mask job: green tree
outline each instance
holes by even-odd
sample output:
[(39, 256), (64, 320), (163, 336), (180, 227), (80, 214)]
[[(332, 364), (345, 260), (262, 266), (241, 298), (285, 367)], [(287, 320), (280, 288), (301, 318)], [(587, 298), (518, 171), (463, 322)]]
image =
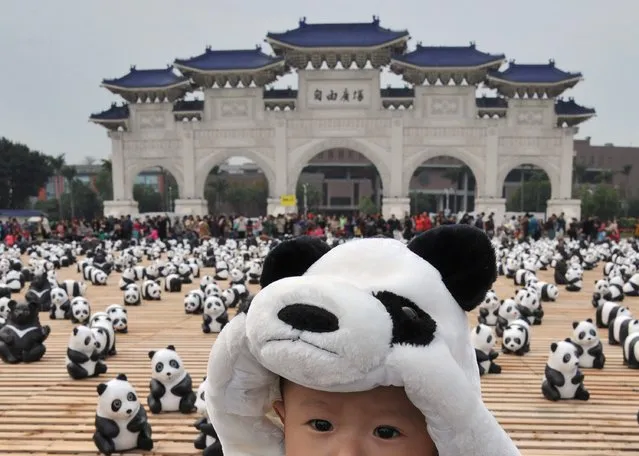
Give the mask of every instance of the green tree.
[(113, 192), (112, 169), (112, 164), (111, 160), (107, 159), (102, 159), (99, 171), (95, 179), (95, 188), (99, 196), (102, 201), (109, 200), (113, 200)]
[(615, 173), (613, 170), (603, 170), (599, 172), (599, 173), (595, 178), (595, 183), (611, 184), (613, 180)]
[(367, 196), (360, 197), (359, 210), (360, 212), (366, 215), (371, 215), (379, 213), (379, 209), (373, 201), (371, 197)]
[(435, 212), (437, 207), (437, 199), (435, 195), (423, 193), (418, 191), (410, 192), (410, 206), (412, 214), (420, 214), (424, 212)]
[(587, 166), (583, 164), (577, 162), (573, 162), (573, 185), (578, 186), (585, 181), (587, 170)]
[(620, 215), (621, 209), (621, 201), (617, 190), (610, 185), (598, 184), (599, 185), (589, 186), (585, 185), (580, 187), (578, 195), (581, 200), (581, 208), (582, 216), (596, 216), (604, 220), (608, 220)]
[(620, 172), (624, 177), (625, 175), (624, 190), (624, 197), (627, 201), (630, 197), (629, 193), (630, 183), (630, 175), (634, 166), (631, 164), (626, 164), (626, 166), (625, 164)]
[(66, 190), (69, 191), (64, 193), (69, 195), (68, 196), (70, 210), (70, 214), (71, 218), (75, 218), (75, 209), (74, 192), (78, 182), (76, 180), (77, 175), (77, 171), (75, 167), (65, 165), (60, 172), (65, 181)]
[[(318, 210), (322, 202), (323, 197), (322, 190), (314, 184), (310, 183), (306, 183), (306, 201), (307, 209), (312, 212)], [(304, 211), (304, 183), (298, 182), (296, 189), (296, 196), (298, 208), (300, 212)]]
[(207, 200), (209, 213), (218, 214), (225, 198), (228, 187), (228, 182), (225, 175), (220, 170), (220, 166), (215, 166), (211, 171), (207, 179), (207, 184), (205, 190), (205, 199)]
[(45, 186), (48, 180), (53, 174), (50, 158), (40, 152), (32, 150), (24, 144), (15, 143), (3, 137), (0, 140), (0, 208), (15, 209), (22, 209), (30, 207), (29, 198), (37, 196), (40, 189)]
[(155, 190), (152, 186), (144, 184), (135, 184), (133, 190), (133, 197), (138, 203), (139, 211), (140, 213), (149, 212), (159, 212), (163, 211), (164, 202), (161, 194)]

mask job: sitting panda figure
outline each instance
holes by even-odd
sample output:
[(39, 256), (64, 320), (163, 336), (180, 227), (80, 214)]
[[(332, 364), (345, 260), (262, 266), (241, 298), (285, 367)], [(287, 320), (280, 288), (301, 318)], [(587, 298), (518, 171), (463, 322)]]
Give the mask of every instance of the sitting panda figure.
[(624, 282), (622, 277), (618, 276), (610, 278), (609, 283), (610, 301), (615, 302), (620, 302), (624, 300), (625, 295), (623, 291)]
[(89, 327), (93, 329), (97, 339), (102, 342), (100, 339), (104, 338), (106, 343), (102, 344), (103, 348), (103, 357), (109, 356), (113, 356), (117, 354), (116, 345), (116, 337), (112, 322), (110, 318), (106, 312), (96, 312), (91, 317), (89, 323)]
[(639, 296), (639, 274), (635, 273), (628, 280), (623, 286), (622, 289), (625, 295), (634, 297)]
[(482, 302), (478, 307), (478, 323), (486, 325), (493, 327), (497, 325), (498, 317), (498, 311), (500, 306), (500, 302), (494, 290), (491, 290), (487, 292), (485, 299)]
[(91, 314), (91, 309), (88, 300), (83, 297), (76, 297), (71, 300), (70, 304), (71, 310), (71, 321), (74, 323), (84, 324), (88, 322)]
[(537, 287), (540, 297), (543, 302), (555, 302), (558, 297), (559, 293), (558, 288), (553, 284), (541, 282), (538, 282)]
[(223, 454), (221, 445), (216, 432), (209, 419), (206, 407), (205, 395), (206, 385), (206, 376), (198, 388), (195, 405), (197, 412), (202, 416), (194, 423), (194, 427), (200, 432), (194, 442), (194, 446), (196, 449), (203, 450), (203, 456), (222, 456)]
[(145, 280), (142, 287), (142, 299), (148, 301), (161, 300), (161, 289), (160, 285), (156, 282), (151, 280)]
[(122, 273), (118, 283), (119, 288), (123, 291), (131, 284), (135, 284), (137, 280), (135, 270), (132, 268), (126, 268)]
[(500, 354), (493, 349), (496, 340), (491, 327), (483, 324), (479, 324), (475, 328), (471, 330), (471, 340), (475, 350), (480, 375), (483, 375), (487, 373), (493, 374), (497, 374), (501, 373), (501, 367), (493, 362)]
[(184, 368), (183, 362), (172, 344), (166, 348), (149, 352), (148, 355), (151, 360), (152, 370), (152, 378), (150, 382), (150, 393), (147, 398), (150, 411), (155, 414), (163, 412), (173, 412), (177, 411), (187, 414), (193, 412), (196, 398), (192, 388), (192, 381), (190, 376)]
[(99, 396), (95, 424), (96, 429), (92, 439), (99, 451), (107, 456), (112, 454), (134, 449), (149, 451), (153, 448), (152, 431), (144, 407), (140, 404), (136, 391), (128, 381), (126, 375), (120, 373), (116, 378), (106, 383), (102, 383), (97, 386), (97, 391)]
[(585, 389), (583, 384), (584, 376), (579, 369), (579, 358), (578, 351), (574, 344), (568, 340), (557, 342), (553, 342), (550, 347), (551, 351), (545, 369), (545, 374), (541, 389), (545, 398), (552, 401), (557, 401), (561, 399), (574, 399), (586, 401), (590, 398), (589, 392)]
[(226, 262), (222, 260), (216, 262), (216, 272), (214, 276), (214, 280), (226, 280), (230, 277), (229, 276), (228, 266)]
[(203, 291), (199, 289), (195, 289), (186, 294), (184, 300), (184, 306), (186, 314), (198, 314), (202, 313), (205, 299), (206, 297)]
[(592, 296), (591, 303), (592, 305), (595, 309), (600, 305), (609, 300), (610, 296), (611, 296), (609, 292), (608, 291), (607, 297), (602, 296), (601, 294), (595, 291)]
[(4, 277), (4, 284), (10, 289), (12, 293), (17, 293), (21, 291), (24, 286), (25, 282), (25, 278), (21, 271), (13, 270), (13, 269), (8, 271)]
[(218, 284), (216, 283), (212, 283), (207, 285), (206, 286), (203, 290), (206, 297), (214, 295), (217, 296), (221, 296), (222, 294), (222, 290)]
[(509, 298), (502, 301), (498, 310), (497, 323), (495, 327), (495, 332), (498, 337), (502, 337), (505, 329), (511, 322), (521, 318), (521, 314), (513, 298)]
[(633, 333), (628, 336), (625, 340), (623, 346), (623, 364), (632, 369), (639, 369), (639, 333)]
[(574, 321), (572, 324), (573, 330), (573, 334), (570, 340), (574, 345), (578, 347), (579, 362), (579, 366), (583, 368), (590, 368), (603, 369), (606, 359), (603, 350), (603, 346), (598, 336), (597, 329), (591, 318), (580, 322)]
[(237, 268), (233, 268), (229, 273), (229, 277), (231, 285), (231, 286), (236, 285), (244, 285), (245, 283), (245, 278), (244, 274), (241, 270)]
[(141, 295), (139, 286), (136, 284), (129, 284), (125, 289), (123, 299), (125, 305), (141, 305)]
[(86, 295), (85, 294), (87, 289), (87, 285), (84, 281), (64, 280), (59, 286), (64, 289), (69, 297), (72, 298)]
[(515, 273), (514, 278), (513, 276), (515, 286), (522, 286), (526, 285), (526, 283), (530, 275), (534, 275), (532, 272), (526, 269), (518, 269)]
[(619, 316), (624, 315), (631, 315), (629, 309), (614, 302), (606, 301), (596, 308), (596, 324), (598, 328), (608, 328), (610, 323)]
[(628, 335), (639, 331), (639, 320), (635, 319), (631, 316), (627, 314), (622, 315), (618, 315), (615, 319), (610, 321), (608, 329), (609, 338), (608, 339), (609, 345), (623, 345)]
[(518, 292), (516, 299), (519, 298), (517, 307), (522, 318), (528, 321), (532, 325), (541, 325), (544, 314), (543, 308), (541, 306), (541, 302), (535, 290), (523, 289)]
[(108, 276), (106, 272), (96, 267), (92, 267), (90, 271), (89, 279), (91, 283), (95, 286), (106, 286), (107, 284)]
[(200, 290), (204, 292), (207, 286), (211, 284), (215, 284), (216, 283), (214, 278), (210, 275), (203, 275), (200, 279), (199, 284)]
[(111, 320), (114, 331), (118, 333), (128, 333), (128, 316), (126, 308), (118, 304), (112, 304), (105, 309), (105, 311)]
[(580, 270), (572, 267), (566, 271), (565, 277), (567, 282), (565, 290), (573, 292), (581, 291), (583, 284), (583, 278)]
[(18, 303), (14, 299), (8, 302), (9, 313), (4, 325), (0, 330), (0, 358), (5, 362), (11, 364), (22, 362), (28, 363), (38, 361), (44, 356), (46, 349), (44, 342), (50, 334), (50, 326), (41, 326), (38, 311), (38, 303), (30, 301)]
[(178, 266), (177, 271), (177, 275), (180, 277), (183, 284), (189, 284), (193, 283), (193, 273), (191, 267), (186, 263), (180, 263)]
[(144, 277), (148, 279), (153, 280), (160, 278), (160, 272), (157, 266), (153, 264), (152, 264), (144, 268)]
[(568, 267), (567, 263), (564, 259), (560, 259), (556, 261), (554, 272), (554, 281), (556, 285), (565, 285), (568, 283), (566, 275)]
[(51, 288), (50, 295), (51, 300), (50, 317), (52, 319), (71, 319), (71, 307), (68, 295), (64, 289), (59, 287)]
[(99, 349), (101, 348), (99, 343), (95, 338), (91, 329), (86, 326), (76, 326), (73, 330), (69, 340), (66, 356), (66, 368), (70, 377), (77, 380), (100, 375), (107, 372), (107, 366), (100, 361), (100, 356)]
[(191, 269), (191, 273), (192, 279), (196, 279), (200, 278), (200, 264), (193, 259), (189, 259), (191, 260), (187, 263), (190, 269)]
[(181, 277), (177, 274), (170, 274), (165, 278), (164, 283), (164, 290), (167, 292), (181, 292), (182, 288), (182, 284), (183, 282)]
[(262, 269), (262, 265), (257, 261), (251, 262), (251, 264), (247, 273), (248, 279), (248, 284), (259, 285)]
[(502, 349), (505, 354), (512, 354), (522, 356), (530, 351), (530, 326), (526, 320), (518, 319), (509, 324), (504, 330), (502, 338)]
[(227, 310), (227, 308), (222, 298), (215, 296), (208, 296), (204, 302), (203, 309), (203, 316), (202, 331), (205, 333), (219, 333), (229, 321)]
[(29, 287), (25, 294), (25, 299), (29, 302), (35, 302), (38, 306), (38, 310), (42, 312), (49, 312), (51, 307), (50, 292), (52, 286), (50, 282), (48, 281), (46, 273), (40, 270), (37, 275), (35, 274), (32, 281), (30, 282)]

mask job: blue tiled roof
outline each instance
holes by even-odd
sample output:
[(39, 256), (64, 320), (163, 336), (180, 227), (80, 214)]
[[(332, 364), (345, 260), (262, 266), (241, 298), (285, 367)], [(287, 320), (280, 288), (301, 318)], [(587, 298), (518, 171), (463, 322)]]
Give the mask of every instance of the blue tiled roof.
[(260, 48), (241, 50), (213, 50), (208, 46), (206, 51), (201, 55), (187, 59), (176, 59), (174, 63), (178, 68), (183, 67), (190, 70), (211, 71), (246, 70), (256, 70), (279, 62), (283, 62), (283, 58), (270, 56), (262, 52)]
[(175, 102), (173, 109), (174, 112), (188, 112), (203, 111), (204, 105), (204, 100), (191, 100), (187, 101), (183, 100), (178, 100), (180, 101)]
[(381, 98), (410, 98), (414, 97), (414, 89), (407, 87), (401, 88), (393, 87), (389, 87), (381, 89), (380, 94)]
[(102, 82), (103, 85), (126, 89), (147, 88), (161, 88), (173, 86), (182, 83), (187, 83), (188, 79), (175, 73), (172, 66), (162, 69), (157, 69), (139, 70), (132, 66), (129, 73), (122, 77), (114, 79), (104, 79)]
[(128, 104), (117, 105), (116, 103), (113, 103), (110, 108), (99, 113), (91, 114), (90, 119), (93, 120), (98, 120), (111, 121), (128, 119), (129, 115), (129, 108)]
[(501, 97), (488, 97), (484, 95), (484, 96), (476, 98), (476, 106), (481, 109), (505, 109), (509, 106), (507, 100)]
[(553, 60), (546, 64), (519, 64), (511, 61), (508, 68), (503, 71), (499, 71), (495, 70), (488, 73), (489, 78), (495, 79), (508, 82), (523, 84), (527, 83), (556, 84), (582, 77), (581, 73), (571, 73), (560, 70), (555, 65)]
[(582, 106), (578, 104), (571, 98), (567, 99), (569, 100), (557, 99), (555, 106), (555, 111), (558, 116), (570, 116), (591, 115), (595, 115), (596, 113), (595, 109)]
[(456, 47), (422, 46), (420, 43), (415, 50), (404, 55), (398, 55), (393, 57), (393, 61), (395, 61), (421, 67), (454, 68), (482, 66), (491, 63), (500, 64), (505, 58), (505, 54), (490, 54), (477, 50), (475, 44), (471, 43), (469, 46), (461, 47)]
[(403, 38), (409, 39), (409, 31), (395, 31), (381, 27), (378, 18), (374, 17), (373, 21), (369, 23), (337, 23), (311, 24), (307, 23), (305, 18), (300, 21), (298, 28), (281, 33), (267, 33), (267, 41), (302, 48), (326, 48), (349, 47), (376, 47)]
[(284, 89), (276, 89), (273, 88), (269, 89), (265, 89), (263, 92), (263, 99), (271, 99), (273, 100), (278, 99), (284, 100), (289, 99), (293, 99), (297, 98), (298, 91), (290, 88)]

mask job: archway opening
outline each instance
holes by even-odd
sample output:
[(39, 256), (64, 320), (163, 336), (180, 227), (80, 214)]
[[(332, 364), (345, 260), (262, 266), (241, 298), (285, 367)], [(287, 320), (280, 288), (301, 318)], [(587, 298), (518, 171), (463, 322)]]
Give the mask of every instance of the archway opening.
[(175, 200), (179, 198), (179, 188), (174, 175), (164, 167), (159, 166), (142, 169), (135, 177), (133, 188), (133, 198), (138, 204), (138, 209), (140, 213), (155, 212), (173, 212), (175, 207)]
[(409, 184), (409, 190), (411, 209), (412, 214), (440, 212), (455, 214), (470, 212), (474, 211), (474, 204), (476, 189), (476, 179), (470, 167), (460, 160), (452, 157), (444, 156), (437, 156), (425, 161), (414, 171)]
[(509, 212), (516, 212), (520, 213), (527, 212), (541, 214), (545, 214), (547, 206), (547, 202), (551, 197), (551, 183), (548, 174), (541, 168), (535, 165), (529, 164), (523, 164), (511, 170), (507, 175), (503, 184), (502, 197), (506, 199), (506, 210)]
[(298, 208), (299, 212), (321, 212), (333, 215), (352, 215), (360, 212), (366, 214), (376, 214), (381, 213), (381, 207), (383, 191), (382, 180), (379, 172), (373, 162), (357, 151), (347, 148), (332, 148), (315, 155), (302, 170), (297, 182), (296, 193)]
[(242, 156), (235, 156), (227, 159), (212, 168), (206, 179), (204, 194), (208, 204), (209, 213), (218, 215), (225, 214), (235, 214), (250, 217), (262, 216), (266, 214), (267, 200), (269, 193), (269, 187), (268, 180), (262, 169), (254, 161)]

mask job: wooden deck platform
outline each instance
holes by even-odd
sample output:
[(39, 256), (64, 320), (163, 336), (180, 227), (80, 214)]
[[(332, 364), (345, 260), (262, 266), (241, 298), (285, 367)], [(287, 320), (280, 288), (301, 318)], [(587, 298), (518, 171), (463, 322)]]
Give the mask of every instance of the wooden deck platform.
[[(69, 321), (50, 321), (47, 315), (42, 315), (42, 324), (50, 324), (52, 332), (46, 343), (48, 351), (42, 361), (31, 365), (0, 365), (0, 455), (96, 455), (97, 451), (91, 439), (97, 398), (96, 384), (119, 373), (126, 373), (143, 400), (148, 393), (150, 362), (146, 352), (172, 344), (176, 346), (197, 386), (205, 374), (209, 352), (215, 337), (203, 334), (200, 329), (201, 317), (184, 315), (181, 294), (164, 293), (162, 302), (146, 302), (138, 308), (129, 308), (129, 333), (117, 337), (118, 355), (107, 360), (109, 373), (99, 379), (73, 381), (66, 375), (65, 352), (72, 325)], [(585, 385), (592, 395), (589, 402), (567, 401), (553, 404), (542, 397), (540, 387), (550, 342), (571, 336), (573, 320), (595, 317), (590, 301), (593, 283), (601, 272), (586, 272), (584, 291), (575, 294), (561, 290), (559, 302), (546, 304), (544, 324), (533, 328), (532, 351), (524, 357), (501, 355), (497, 361), (503, 368), (503, 374), (483, 378), (484, 400), (526, 456), (582, 455), (587, 456), (639, 454), (639, 427), (636, 416), (639, 409), (639, 372), (623, 367), (621, 347), (610, 347), (604, 342), (607, 361), (604, 371), (586, 370)], [(150, 416), (155, 444), (154, 455), (199, 455), (192, 445), (197, 433), (192, 425), (197, 415), (164, 414)], [(110, 304), (123, 302), (117, 286), (118, 274), (113, 274), (107, 287), (89, 287), (87, 296), (96, 312)], [(495, 288), (501, 298), (510, 296), (514, 288), (512, 281), (500, 278)], [(59, 279), (78, 278), (74, 267), (59, 272)], [(639, 316), (639, 298), (627, 298), (625, 303)], [(549, 273), (539, 272), (540, 279), (551, 279)], [(607, 333), (600, 331), (600, 337), (607, 341)], [(475, 325), (476, 318), (473, 312), (469, 320)]]

